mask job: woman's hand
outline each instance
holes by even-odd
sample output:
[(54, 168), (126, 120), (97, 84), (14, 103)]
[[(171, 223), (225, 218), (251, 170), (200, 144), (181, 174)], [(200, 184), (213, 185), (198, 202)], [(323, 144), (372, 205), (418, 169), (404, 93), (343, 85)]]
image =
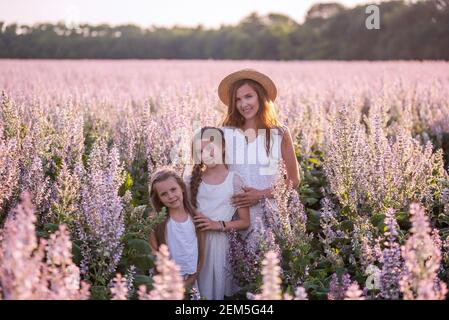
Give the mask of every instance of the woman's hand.
[(212, 220), (202, 214), (198, 213), (197, 214), (194, 218), (194, 222), (195, 222), (197, 228), (201, 231), (207, 231), (209, 230), (213, 231), (217, 231), (221, 230), (220, 222)]
[(263, 195), (263, 194), (262, 190), (254, 189), (256, 188), (247, 187), (243, 187), (244, 193), (236, 194), (232, 197), (232, 203), (235, 207), (239, 208), (244, 207), (249, 207), (258, 204)]

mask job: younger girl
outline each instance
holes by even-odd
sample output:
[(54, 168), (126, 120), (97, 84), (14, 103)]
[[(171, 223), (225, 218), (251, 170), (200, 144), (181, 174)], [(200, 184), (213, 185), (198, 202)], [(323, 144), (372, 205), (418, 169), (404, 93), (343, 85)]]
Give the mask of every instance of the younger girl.
[[(241, 192), (243, 185), (242, 179), (235, 173), (229, 171), (224, 161), (224, 136), (222, 130), (212, 127), (204, 127), (197, 134), (194, 139), (193, 147), (195, 163), (191, 175), (185, 178), (189, 187), (192, 204), (198, 211), (194, 219), (197, 226), (201, 231), (205, 231), (205, 251), (204, 264), (199, 274), (198, 282), (200, 294), (210, 300), (220, 300), (227, 296), (233, 296), (239, 289), (234, 283), (228, 259), (229, 241), (225, 232), (231, 230), (243, 230), (248, 228), (250, 224), (248, 208), (236, 209), (231, 203), (231, 197), (236, 193)], [(213, 141), (208, 139), (204, 137), (213, 137)]]
[(194, 211), (188, 199), (186, 187), (184, 182), (175, 171), (167, 168), (162, 168), (157, 170), (151, 177), (150, 184), (150, 197), (153, 208), (160, 213), (165, 206), (167, 213), (166, 219), (155, 228), (155, 231), (150, 234), (150, 244), (153, 252), (157, 251), (161, 244), (167, 244), (171, 257), (180, 268), (181, 274), (185, 281), (185, 285), (186, 289), (192, 286), (196, 288), (196, 282), (198, 273), (201, 268), (203, 257), (203, 237), (201, 232), (196, 231), (193, 221), (194, 215)]

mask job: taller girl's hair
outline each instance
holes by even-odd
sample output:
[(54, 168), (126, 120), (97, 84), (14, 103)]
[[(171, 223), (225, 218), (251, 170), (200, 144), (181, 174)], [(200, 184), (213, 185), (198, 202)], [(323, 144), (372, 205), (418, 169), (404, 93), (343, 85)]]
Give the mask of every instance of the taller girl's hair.
[[(228, 167), (225, 161), (225, 144), (224, 133), (221, 129), (214, 127), (210, 126), (206, 126), (201, 128), (194, 137), (192, 144), (192, 157), (194, 161), (190, 183), (191, 202), (195, 209), (198, 205), (197, 200), (198, 190), (200, 185), (202, 181), (202, 173), (206, 167), (201, 158), (201, 155), (198, 159), (198, 154), (195, 149), (195, 141), (201, 141), (206, 130), (217, 130), (221, 137), (222, 155), (222, 161), (225, 166)], [(213, 142), (216, 143), (216, 141)]]
[(155, 186), (156, 183), (164, 181), (170, 178), (173, 178), (181, 188), (183, 196), (183, 202), (184, 208), (192, 217), (195, 215), (195, 211), (190, 202), (188, 198), (186, 185), (180, 176), (172, 169), (167, 167), (163, 167), (158, 169), (152, 174), (149, 185), (150, 191), (150, 198), (151, 204), (156, 212), (161, 212), (164, 207), (165, 207), (158, 195)]
[[(268, 98), (266, 90), (259, 82), (249, 79), (241, 79), (232, 84), (229, 89), (230, 103), (228, 107), (227, 114), (222, 122), (222, 126), (230, 126), (240, 128), (242, 128), (245, 122), (244, 117), (239, 112), (237, 108), (236, 98), (237, 90), (245, 84), (247, 84), (256, 91), (258, 97), (259, 109), (257, 113), (258, 119), (257, 129), (269, 129), (278, 128), (282, 131), (283, 126), (278, 119), (274, 106), (274, 103)], [(268, 155), (270, 147), (270, 134), (266, 134), (266, 143), (265, 147)]]

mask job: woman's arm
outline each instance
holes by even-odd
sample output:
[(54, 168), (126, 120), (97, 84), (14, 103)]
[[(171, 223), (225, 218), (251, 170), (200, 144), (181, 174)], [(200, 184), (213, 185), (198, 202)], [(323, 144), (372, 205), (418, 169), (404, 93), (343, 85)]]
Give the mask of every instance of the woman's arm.
[[(290, 132), (287, 127), (283, 135), (281, 146), (281, 150), (282, 158), (285, 164), (286, 168), (287, 178), (295, 189), (300, 185), (299, 175), (298, 162), (297, 161), (292, 138)], [(269, 198), (273, 197), (272, 188), (266, 188), (268, 189), (258, 190), (261, 197)]]
[(287, 174), (287, 178), (291, 183), (293, 188), (297, 188), (300, 184), (299, 175), (298, 163), (297, 161), (292, 138), (288, 127), (284, 132), (282, 141), (281, 146), (282, 160), (283, 158), (286, 168)]
[[(300, 182), (299, 179), (299, 172), (298, 165), (291, 135), (287, 127), (287, 129), (284, 132), (281, 144), (281, 155), (286, 167), (287, 177), (288, 181), (291, 183), (293, 188), (297, 188)], [(237, 194), (232, 197), (233, 204), (237, 207), (249, 207), (254, 205), (258, 203), (261, 199), (266, 198), (273, 198), (273, 192), (272, 188), (262, 189), (257, 189), (249, 187), (244, 187), (243, 189), (244, 193), (240, 194)]]

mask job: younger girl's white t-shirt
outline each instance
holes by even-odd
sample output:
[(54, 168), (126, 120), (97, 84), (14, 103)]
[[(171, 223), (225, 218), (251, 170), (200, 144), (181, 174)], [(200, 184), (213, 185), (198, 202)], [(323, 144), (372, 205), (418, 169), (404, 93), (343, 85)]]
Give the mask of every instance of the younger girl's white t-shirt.
[(181, 276), (197, 273), (198, 253), (198, 243), (194, 224), (189, 214), (187, 220), (183, 222), (177, 222), (170, 218), (167, 224), (167, 243), (171, 257), (180, 268)]

